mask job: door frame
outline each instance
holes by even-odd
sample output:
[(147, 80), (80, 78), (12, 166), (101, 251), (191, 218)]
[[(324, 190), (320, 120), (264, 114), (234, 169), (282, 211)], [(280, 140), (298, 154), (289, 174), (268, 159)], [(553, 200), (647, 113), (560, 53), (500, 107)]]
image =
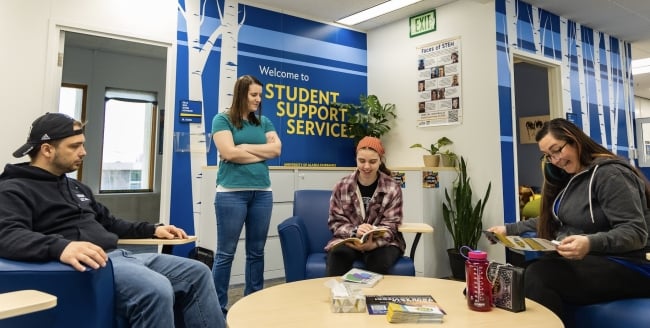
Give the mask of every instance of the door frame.
[[(562, 70), (561, 61), (550, 59), (533, 53), (522, 51), (514, 48), (511, 52), (511, 75), (512, 87), (510, 88), (511, 94), (511, 108), (512, 122), (513, 140), (514, 176), (514, 180), (516, 183), (514, 195), (515, 204), (519, 204), (519, 193), (518, 189), (519, 183), (519, 165), (518, 161), (519, 133), (517, 115), (515, 90), (516, 88), (514, 75), (515, 73), (514, 64), (522, 62), (541, 67), (546, 68), (547, 72), (548, 90), (549, 115), (550, 119), (564, 117), (562, 85)], [(516, 212), (516, 217), (520, 218), (520, 211), (519, 206), (515, 206)]]

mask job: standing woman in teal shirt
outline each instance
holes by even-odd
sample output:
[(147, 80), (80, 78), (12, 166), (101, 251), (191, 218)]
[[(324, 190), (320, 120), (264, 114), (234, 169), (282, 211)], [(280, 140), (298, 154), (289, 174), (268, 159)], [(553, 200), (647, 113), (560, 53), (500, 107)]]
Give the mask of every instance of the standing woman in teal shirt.
[(217, 249), (213, 269), (214, 280), (222, 311), (226, 314), (226, 310), (232, 263), (242, 229), (245, 225), (245, 247), (246, 255), (244, 296), (262, 289), (264, 280), (264, 250), (271, 217), (273, 202), (268, 166), (266, 160), (278, 157), (281, 152), (281, 142), (270, 120), (261, 113), (261, 105), (263, 85), (257, 78), (245, 74), (235, 82), (232, 105), (228, 111), (217, 114), (212, 120), (212, 130), (213, 138), (219, 154), (219, 165), (217, 179), (217, 190), (215, 198), (215, 209), (217, 225)]

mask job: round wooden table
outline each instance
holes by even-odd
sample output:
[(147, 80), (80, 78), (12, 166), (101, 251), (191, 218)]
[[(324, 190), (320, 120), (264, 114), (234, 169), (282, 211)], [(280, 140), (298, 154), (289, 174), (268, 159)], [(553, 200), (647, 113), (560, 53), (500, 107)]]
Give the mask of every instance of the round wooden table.
[[(246, 296), (235, 303), (228, 312), (227, 321), (229, 328), (271, 327), (324, 327), (329, 328), (346, 327), (397, 327), (387, 322), (385, 315), (370, 315), (366, 313), (331, 313), (329, 291), (324, 283), (332, 277), (306, 280), (277, 285)], [(447, 327), (506, 327), (529, 328), (538, 327), (542, 328), (563, 327), (561, 320), (552, 312), (534, 301), (526, 299), (526, 311), (515, 313), (496, 308), (488, 312), (477, 312), (469, 310), (462, 292), (465, 286), (465, 282), (432, 278), (397, 276), (386, 276), (372, 288), (364, 289), (365, 295), (420, 295), (424, 294), (432, 296), (446, 313), (442, 324)], [(398, 327), (423, 327), (423, 324), (405, 324), (399, 323)]]

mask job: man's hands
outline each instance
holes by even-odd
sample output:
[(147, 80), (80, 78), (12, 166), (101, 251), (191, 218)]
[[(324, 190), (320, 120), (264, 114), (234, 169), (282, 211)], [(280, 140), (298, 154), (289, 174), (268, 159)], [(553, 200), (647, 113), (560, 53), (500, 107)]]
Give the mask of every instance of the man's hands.
[(185, 239), (188, 237), (184, 230), (180, 228), (178, 228), (173, 225), (163, 225), (156, 227), (154, 232), (154, 236), (161, 239), (173, 239), (177, 238), (181, 239)]
[[(101, 267), (105, 267), (108, 260), (108, 257), (102, 248), (92, 243), (83, 241), (71, 241), (64, 249), (60, 256), (59, 260), (71, 266), (77, 270), (83, 272), (89, 267), (94, 269), (98, 269)], [(154, 232), (155, 238), (166, 239), (172, 239), (177, 238), (184, 239), (188, 237), (184, 230), (171, 225), (157, 226)]]
[(89, 242), (79, 241), (73, 241), (66, 246), (60, 256), (60, 261), (70, 265), (77, 270), (82, 272), (86, 270), (86, 265), (94, 269), (98, 269), (105, 266), (109, 258), (102, 248)]

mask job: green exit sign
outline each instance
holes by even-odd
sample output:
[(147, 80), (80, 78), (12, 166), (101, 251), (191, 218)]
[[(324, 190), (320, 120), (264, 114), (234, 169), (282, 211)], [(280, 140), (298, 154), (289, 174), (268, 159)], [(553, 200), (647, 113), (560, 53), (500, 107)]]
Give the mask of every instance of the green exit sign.
[(436, 29), (436, 10), (431, 11), (414, 16), (410, 17), (409, 22), (410, 33), (410, 37), (413, 37), (437, 30)]

